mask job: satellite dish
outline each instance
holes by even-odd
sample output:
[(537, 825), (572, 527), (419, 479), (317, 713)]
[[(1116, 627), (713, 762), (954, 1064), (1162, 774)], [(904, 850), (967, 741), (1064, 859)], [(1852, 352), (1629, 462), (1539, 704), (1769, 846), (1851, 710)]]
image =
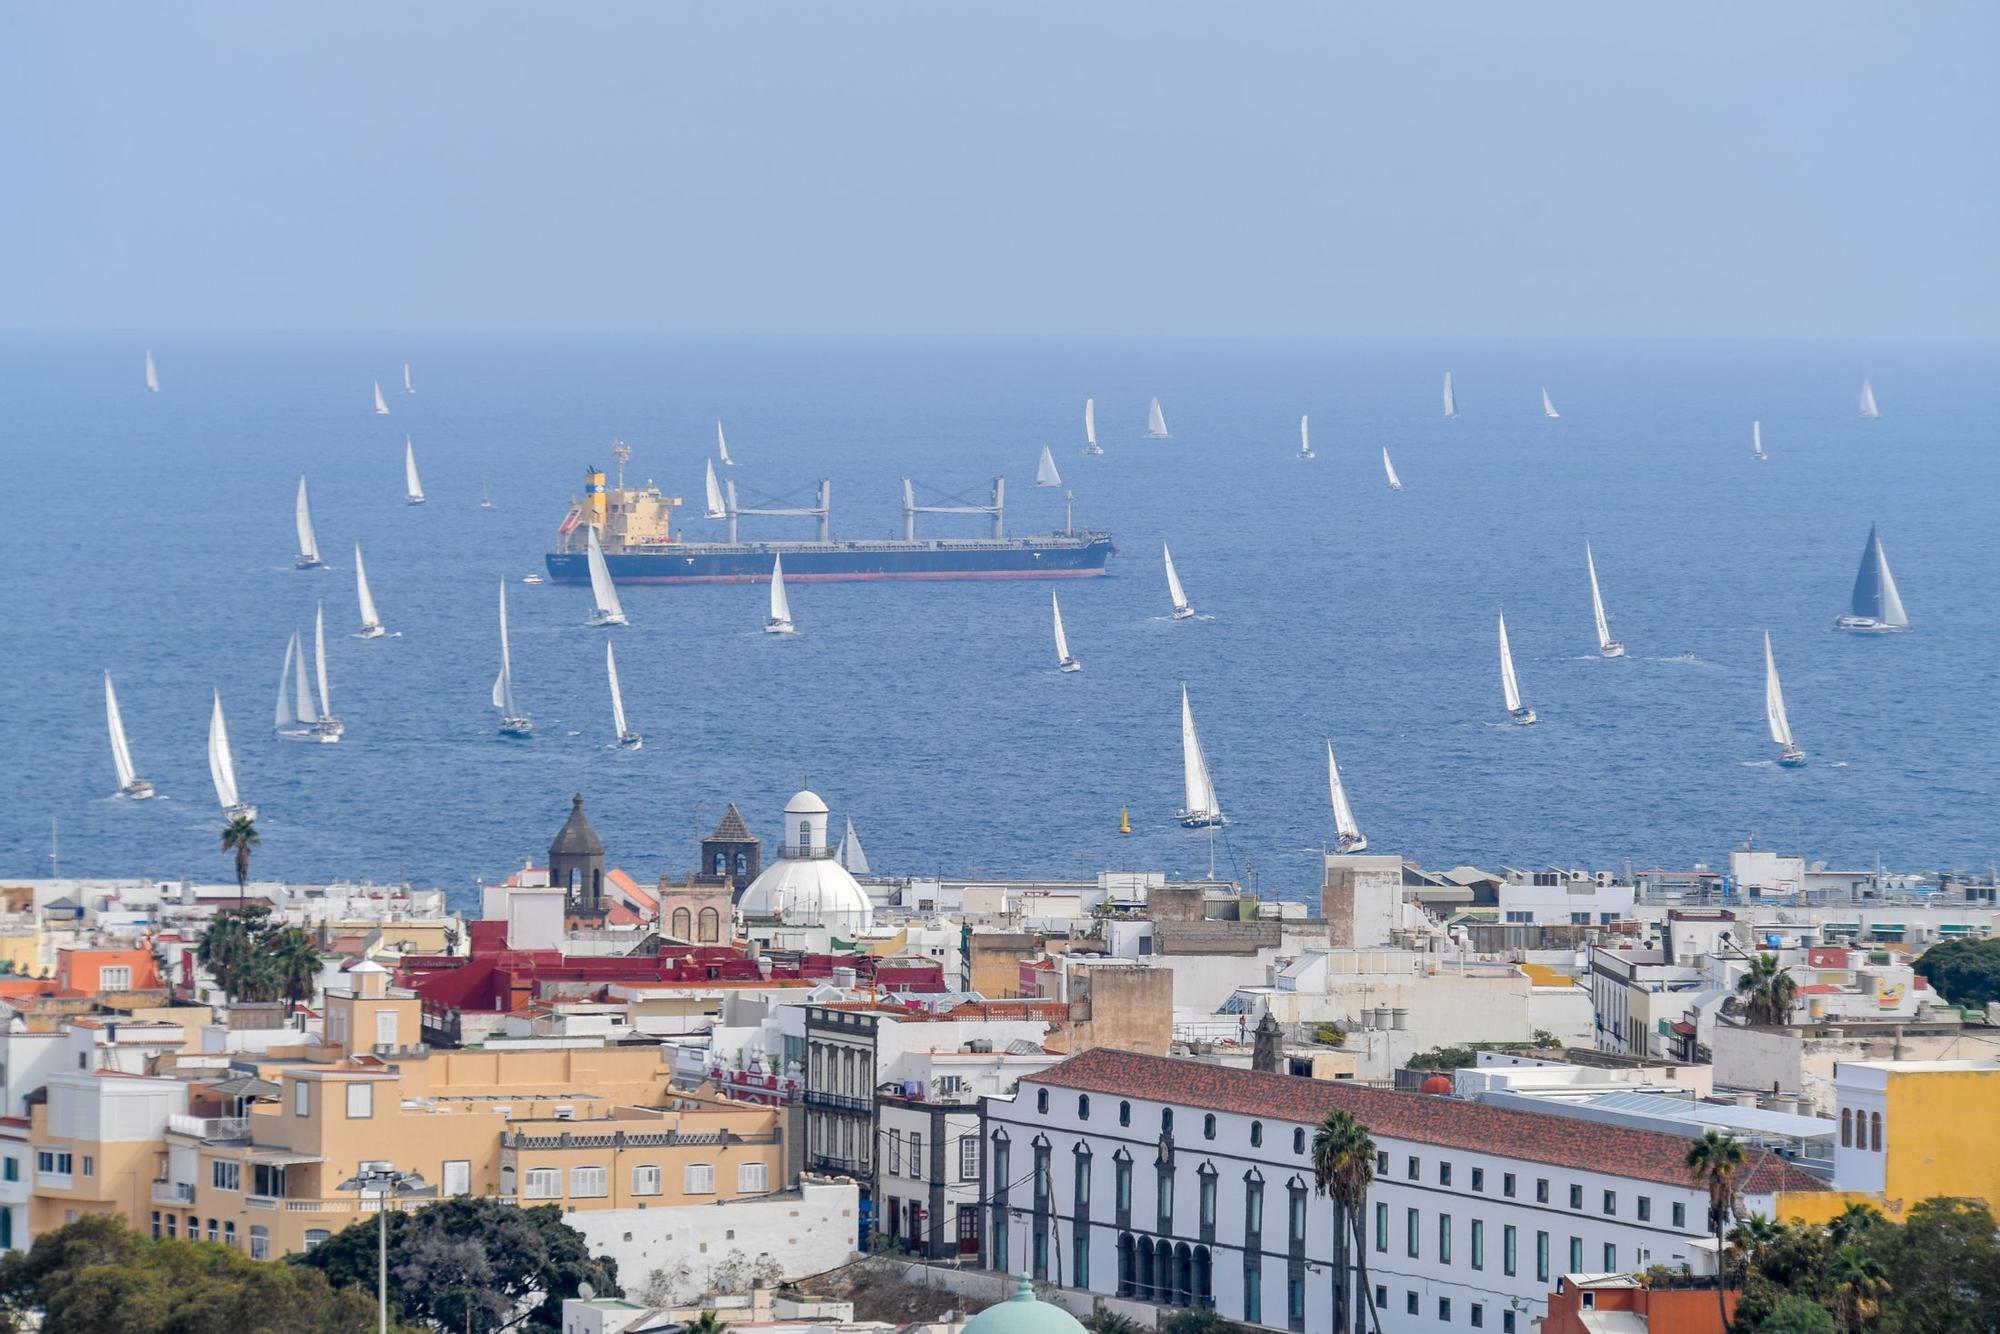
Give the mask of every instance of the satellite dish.
[(578, 1283), (577, 1291), (580, 1298), (586, 1301), (594, 1299), (596, 1295), (594, 1286), (586, 1280)]

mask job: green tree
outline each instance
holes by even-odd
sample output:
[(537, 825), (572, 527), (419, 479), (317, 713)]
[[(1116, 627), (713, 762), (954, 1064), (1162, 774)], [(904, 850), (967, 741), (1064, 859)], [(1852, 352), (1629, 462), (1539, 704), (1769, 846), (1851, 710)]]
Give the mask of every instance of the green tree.
[(684, 1334), (724, 1334), (728, 1327), (727, 1322), (714, 1309), (707, 1309), (702, 1311), (696, 1319), (684, 1326)]
[(1881, 1262), (1860, 1245), (1840, 1247), (1834, 1255), (1826, 1273), (1826, 1282), (1834, 1299), (1834, 1308), (1847, 1334), (1858, 1334), (1871, 1327), (1879, 1311), (1880, 1299), (1888, 1291), (1888, 1282)]
[(1943, 942), (1932, 946), (1914, 962), (1914, 971), (1929, 981), (1937, 992), (1953, 1005), (1982, 1007), (2000, 998), (2000, 936), (1982, 939), (1966, 939)]
[[(1716, 1240), (1718, 1257), (1723, 1254), (1725, 1225), (1734, 1211), (1737, 1179), (1745, 1168), (1747, 1156), (1741, 1141), (1710, 1129), (1691, 1145), (1686, 1154), (1685, 1161), (1690, 1177), (1707, 1192), (1709, 1230)], [(1728, 1334), (1730, 1323), (1723, 1283), (1717, 1282), (1717, 1298), (1724, 1334)]]
[(1760, 952), (1737, 982), (1737, 993), (1744, 999), (1746, 1020), (1750, 1025), (1773, 1026), (1789, 1023), (1798, 994), (1798, 984), (1776, 955)]
[(1955, 1198), (1934, 1198), (1913, 1205), (1901, 1226), (1883, 1228), (1871, 1250), (1880, 1260), (1891, 1291), (1882, 1304), (1878, 1326), (1886, 1334), (1992, 1334), (1994, 1312), (2000, 1311), (2000, 1243), (1996, 1243), (1995, 1220), (1985, 1203)]
[(216, 983), (226, 994), (234, 995), (244, 966), (256, 951), (257, 942), (247, 917), (236, 913), (223, 913), (210, 922), (197, 946), (197, 958), (210, 972)]
[(273, 933), (267, 943), (268, 952), (277, 966), (279, 991), (292, 1010), (313, 998), (323, 961), (310, 932), (298, 927), (287, 927)]
[(1729, 1250), (1737, 1260), (1739, 1280), (1786, 1234), (1784, 1226), (1761, 1214), (1753, 1214), (1739, 1220), (1736, 1226), (1729, 1231), (1727, 1239)]
[[(1339, 1212), (1336, 1222), (1337, 1234), (1344, 1223), (1351, 1247), (1349, 1263), (1353, 1289), (1360, 1293), (1376, 1333), (1381, 1334), (1380, 1320), (1367, 1279), (1363, 1218), (1368, 1191), (1373, 1182), (1376, 1147), (1365, 1128), (1348, 1113), (1339, 1109), (1327, 1115), (1315, 1132), (1311, 1147), (1316, 1193), (1333, 1199)], [(1344, 1285), (1348, 1274), (1341, 1275)]]
[(239, 913), (247, 906), (247, 880), (253, 853), (260, 843), (261, 837), (252, 819), (246, 816), (232, 817), (221, 833), (221, 850), (234, 854), (234, 867), (239, 886)]
[(1839, 1334), (1833, 1316), (1811, 1298), (1800, 1294), (1789, 1294), (1780, 1299), (1772, 1311), (1758, 1327), (1758, 1334)]
[(1129, 1316), (1107, 1309), (1099, 1309), (1081, 1322), (1089, 1334), (1141, 1334), (1141, 1326)]

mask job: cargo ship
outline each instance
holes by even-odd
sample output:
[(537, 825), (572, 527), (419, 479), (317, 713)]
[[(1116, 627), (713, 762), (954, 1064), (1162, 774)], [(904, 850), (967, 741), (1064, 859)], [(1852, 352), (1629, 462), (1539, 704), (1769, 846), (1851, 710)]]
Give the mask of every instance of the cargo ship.
[[(613, 452), (620, 462), (616, 483), (608, 486), (603, 468), (587, 467), (583, 496), (573, 500), (546, 558), (547, 573), (558, 583), (587, 584), (587, 527), (596, 530), (610, 576), (620, 584), (755, 583), (770, 581), (774, 559), (782, 555), (786, 581), (1033, 579), (1103, 576), (1114, 549), (1110, 534), (1073, 527), (1073, 512), (1064, 532), (1018, 537), (1004, 536), (1005, 478), (994, 479), (989, 503), (918, 504), (916, 484), (903, 479), (903, 538), (836, 539), (830, 531), (830, 481), (818, 481), (811, 504), (748, 506), (739, 504), (735, 482), (718, 483), (712, 462), (708, 467), (706, 518), (723, 524), (723, 541), (689, 541), (673, 524), (682, 500), (653, 486), (626, 487), (622, 473), (630, 450), (620, 444)], [(738, 540), (739, 521), (746, 516), (813, 519), (817, 535), (809, 540)], [(980, 515), (991, 522), (986, 537), (918, 537), (917, 518), (921, 515)]]

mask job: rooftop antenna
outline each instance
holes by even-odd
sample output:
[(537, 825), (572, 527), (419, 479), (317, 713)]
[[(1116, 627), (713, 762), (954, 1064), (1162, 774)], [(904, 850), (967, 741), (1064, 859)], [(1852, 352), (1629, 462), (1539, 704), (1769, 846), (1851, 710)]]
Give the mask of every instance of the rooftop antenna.
[(621, 440), (616, 440), (612, 452), (617, 461), (617, 489), (624, 490), (624, 468), (632, 453), (631, 449)]

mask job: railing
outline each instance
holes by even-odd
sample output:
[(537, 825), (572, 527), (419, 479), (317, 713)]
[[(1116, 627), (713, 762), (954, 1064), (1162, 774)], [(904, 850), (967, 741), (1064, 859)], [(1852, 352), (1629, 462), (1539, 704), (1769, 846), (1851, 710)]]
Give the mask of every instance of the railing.
[(809, 1157), (808, 1164), (813, 1171), (842, 1175), (856, 1175), (861, 1173), (861, 1165), (857, 1160), (853, 1159), (822, 1154), (814, 1154)]
[(835, 849), (823, 846), (815, 848), (798, 845), (790, 845), (780, 844), (778, 850), (778, 855), (781, 860), (810, 860), (831, 859), (837, 854)]
[(809, 1090), (803, 1096), (805, 1102), (808, 1106), (869, 1115), (872, 1111), (872, 1103), (867, 1099), (846, 1095), (842, 1095)]
[(222, 1140), (243, 1139), (248, 1137), (248, 1119), (240, 1117), (204, 1118), (182, 1114), (174, 1114), (169, 1117), (168, 1131), (205, 1140)]
[(570, 1132), (551, 1134), (530, 1134), (518, 1132), (503, 1132), (502, 1148), (540, 1150), (574, 1148), (719, 1147), (733, 1144), (770, 1144), (779, 1142), (776, 1133), (744, 1135), (729, 1131), (695, 1132), (617, 1132), (582, 1134)]
[(194, 1199), (194, 1186), (190, 1183), (153, 1181), (151, 1194), (152, 1202), (170, 1204), (191, 1204)]

